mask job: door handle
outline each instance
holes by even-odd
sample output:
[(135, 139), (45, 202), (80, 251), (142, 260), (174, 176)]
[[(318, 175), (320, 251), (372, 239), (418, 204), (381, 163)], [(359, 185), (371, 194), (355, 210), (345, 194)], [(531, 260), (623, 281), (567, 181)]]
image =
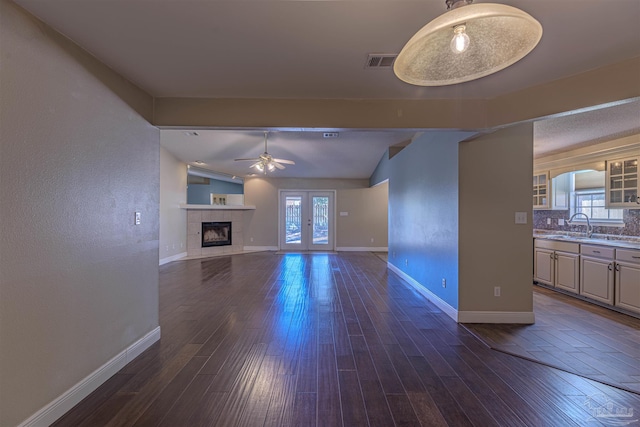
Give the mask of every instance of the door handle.
[(608, 266), (608, 270), (611, 271), (613, 270), (611, 262)]
[(615, 263), (614, 262), (615, 266), (615, 270), (618, 272), (620, 271), (619, 266), (620, 268), (619, 264)]

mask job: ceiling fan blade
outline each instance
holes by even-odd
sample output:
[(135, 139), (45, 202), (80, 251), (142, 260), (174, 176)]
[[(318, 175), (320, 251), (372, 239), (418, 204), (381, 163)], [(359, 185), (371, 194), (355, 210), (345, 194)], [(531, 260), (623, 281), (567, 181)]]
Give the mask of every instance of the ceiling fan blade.
[(277, 168), (281, 170), (285, 169), (285, 166), (284, 166), (275, 160), (270, 163), (272, 164)]
[(242, 158), (238, 159), (234, 159), (234, 161), (259, 161), (262, 159), (258, 158)]
[(295, 165), (295, 162), (291, 160), (281, 159), (273, 158), (273, 162), (274, 161), (285, 164), (294, 165)]

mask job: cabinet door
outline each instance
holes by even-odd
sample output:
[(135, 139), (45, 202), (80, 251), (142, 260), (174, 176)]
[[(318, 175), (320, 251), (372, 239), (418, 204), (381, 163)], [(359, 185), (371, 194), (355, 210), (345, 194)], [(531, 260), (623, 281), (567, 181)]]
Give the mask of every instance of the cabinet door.
[(555, 286), (557, 287), (571, 292), (578, 293), (579, 289), (579, 255), (571, 254), (560, 252), (556, 252), (555, 259)]
[(571, 173), (565, 173), (556, 177), (551, 180), (552, 206), (550, 207), (554, 210), (569, 210), (569, 201), (571, 189), (570, 187), (571, 177)]
[(615, 293), (615, 305), (628, 310), (640, 313), (640, 265), (636, 264), (616, 263), (616, 270)]
[(534, 276), (534, 280), (545, 284), (553, 286), (554, 276), (554, 251), (536, 248), (535, 251)]
[(549, 209), (550, 205), (549, 190), (549, 173), (543, 173), (541, 174), (537, 174), (533, 176), (533, 209)]
[(595, 300), (609, 304), (613, 304), (614, 274), (614, 264), (613, 260), (602, 259), (586, 257), (582, 256), (580, 262), (581, 266), (580, 275), (580, 294)]
[(637, 208), (640, 204), (640, 199), (638, 196), (638, 191), (640, 187), (638, 183), (638, 157), (624, 159), (610, 160), (606, 162), (607, 166), (606, 173), (606, 208)]

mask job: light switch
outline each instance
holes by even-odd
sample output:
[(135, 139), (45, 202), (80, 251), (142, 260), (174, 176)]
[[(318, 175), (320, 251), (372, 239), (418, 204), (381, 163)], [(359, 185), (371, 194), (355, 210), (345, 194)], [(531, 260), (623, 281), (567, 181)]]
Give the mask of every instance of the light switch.
[(565, 224), (565, 220), (561, 218), (559, 219), (558, 220), (558, 225), (560, 226), (564, 226)]
[(340, 212), (340, 216), (348, 216), (349, 214), (349, 212)]
[(527, 224), (527, 212), (516, 212), (515, 215), (515, 223), (518, 224)]

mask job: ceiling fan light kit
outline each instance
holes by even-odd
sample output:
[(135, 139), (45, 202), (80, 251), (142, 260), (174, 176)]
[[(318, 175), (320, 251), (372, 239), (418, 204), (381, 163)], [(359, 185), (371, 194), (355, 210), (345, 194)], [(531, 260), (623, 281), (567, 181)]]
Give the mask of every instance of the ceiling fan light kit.
[(250, 167), (255, 169), (264, 174), (267, 174), (267, 172), (272, 172), (276, 170), (276, 168), (282, 170), (286, 168), (283, 164), (295, 165), (294, 161), (290, 160), (274, 158), (267, 152), (267, 144), (268, 132), (264, 132), (264, 141), (265, 149), (264, 153), (260, 154), (258, 158), (247, 158), (235, 159), (235, 161), (253, 161), (254, 163)]
[(523, 11), (514, 7), (495, 3), (472, 4), (472, 0), (445, 0), (449, 10), (428, 23), (409, 40), (401, 51), (394, 63), (394, 72), (398, 78), (407, 83), (420, 86), (442, 86), (456, 84), (477, 79), (497, 72), (517, 62), (533, 50), (542, 37), (542, 26), (535, 18)]

